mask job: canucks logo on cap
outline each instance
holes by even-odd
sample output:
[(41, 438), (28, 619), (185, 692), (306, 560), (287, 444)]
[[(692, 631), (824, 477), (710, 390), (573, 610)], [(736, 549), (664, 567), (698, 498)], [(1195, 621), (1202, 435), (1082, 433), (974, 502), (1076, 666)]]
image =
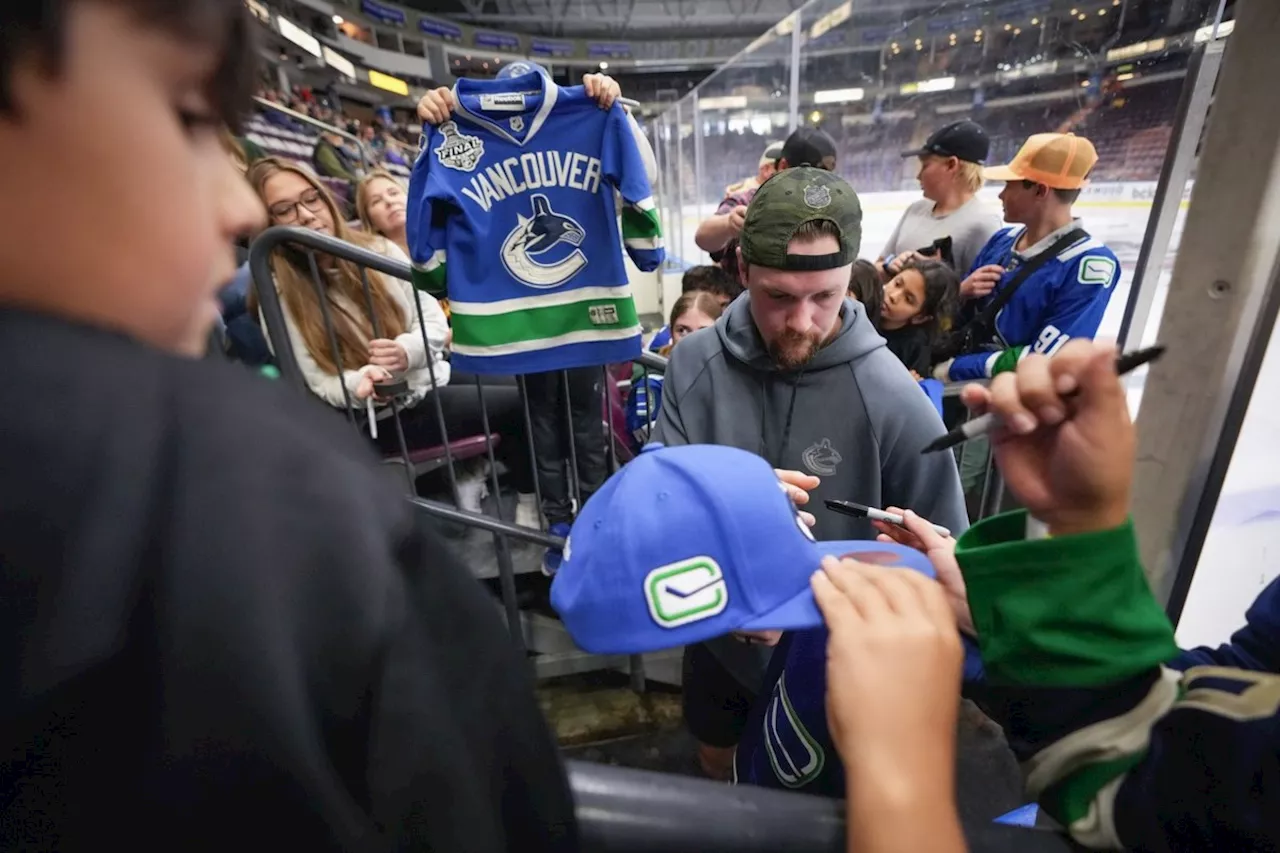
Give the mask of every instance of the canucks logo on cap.
[(459, 131), (455, 122), (449, 121), (439, 125), (439, 131), (442, 135), (442, 140), (435, 150), (436, 155), (442, 165), (456, 170), (469, 172), (474, 171), (484, 152), (483, 142), (479, 137), (463, 134)]
[[(532, 216), (517, 215), (517, 224), (503, 241), (500, 254), (503, 264), (513, 277), (531, 287), (542, 289), (555, 287), (567, 281), (587, 264), (587, 258), (579, 248), (587, 235), (583, 227), (571, 217), (555, 211), (546, 195), (539, 193), (531, 196)], [(557, 257), (556, 261), (544, 261), (540, 259)]]
[(652, 570), (645, 578), (643, 588), (651, 617), (662, 628), (670, 629), (716, 616), (725, 610), (729, 602), (729, 592), (719, 563), (709, 557), (695, 557)]
[(804, 200), (807, 206), (814, 209), (822, 209), (830, 205), (832, 198), (829, 188), (823, 185), (816, 185), (812, 184), (804, 188), (803, 194)]

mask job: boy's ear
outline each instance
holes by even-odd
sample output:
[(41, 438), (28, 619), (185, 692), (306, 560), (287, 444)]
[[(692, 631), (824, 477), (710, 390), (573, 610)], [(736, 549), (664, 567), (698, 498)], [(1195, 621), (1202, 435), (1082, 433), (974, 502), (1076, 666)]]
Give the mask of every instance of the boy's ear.
[(923, 324), (932, 320), (934, 316), (922, 313), (911, 318), (910, 324), (915, 325)]

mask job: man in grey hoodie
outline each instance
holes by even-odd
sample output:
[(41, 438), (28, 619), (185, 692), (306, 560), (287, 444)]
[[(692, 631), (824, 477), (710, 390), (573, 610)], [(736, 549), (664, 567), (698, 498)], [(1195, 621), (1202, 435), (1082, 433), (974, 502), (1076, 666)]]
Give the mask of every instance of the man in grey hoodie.
[[(664, 383), (664, 397), (653, 440), (669, 445), (705, 443), (739, 447), (759, 454), (776, 468), (801, 471), (821, 478), (808, 508), (817, 519), (815, 534), (821, 540), (870, 539), (876, 534), (866, 520), (834, 513), (821, 503), (829, 498), (908, 508), (959, 533), (968, 526), (955, 460), (948, 454), (921, 455), (921, 449), (945, 430), (935, 409), (872, 326), (860, 304), (846, 298), (850, 272), (861, 241), (861, 207), (854, 190), (835, 173), (802, 166), (779, 173), (760, 187), (747, 211), (738, 249), (745, 294), (732, 303), (714, 326), (687, 337), (673, 352)], [(730, 637), (685, 650), (685, 719), (700, 744), (703, 769), (717, 776), (728, 763), (761, 683), (770, 650)]]

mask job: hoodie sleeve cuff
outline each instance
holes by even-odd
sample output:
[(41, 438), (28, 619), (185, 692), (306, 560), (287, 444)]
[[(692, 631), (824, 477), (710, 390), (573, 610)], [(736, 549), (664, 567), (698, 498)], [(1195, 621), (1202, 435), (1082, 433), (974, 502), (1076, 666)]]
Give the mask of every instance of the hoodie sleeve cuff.
[(990, 518), (971, 527), (957, 542), (956, 557), (962, 569), (988, 681), (993, 684), (1081, 687), (1115, 683), (1134, 676), (1178, 654), (1171, 625), (1151, 593), (1139, 561), (1131, 522), (1107, 531), (1026, 541), (1026, 512), (1014, 512)]

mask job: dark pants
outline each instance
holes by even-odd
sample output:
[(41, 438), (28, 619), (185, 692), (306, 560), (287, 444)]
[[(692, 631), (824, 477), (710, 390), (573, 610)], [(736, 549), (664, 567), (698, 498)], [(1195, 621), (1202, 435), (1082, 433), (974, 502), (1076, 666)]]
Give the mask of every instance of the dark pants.
[[(542, 500), (542, 511), (549, 524), (568, 523), (573, 519), (571, 499), (576, 488), (580, 506), (600, 487), (607, 475), (606, 438), (602, 422), (602, 399), (604, 371), (599, 367), (591, 367), (525, 375), (536, 462), (537, 474)], [(573, 472), (570, 457), (576, 457), (577, 483), (572, 483)]]
[(742, 737), (756, 694), (737, 679), (703, 643), (688, 645), (684, 648), (682, 686), (682, 707), (684, 719), (691, 734), (700, 742), (709, 746), (724, 748), (736, 746)]
[[(507, 482), (519, 492), (533, 493), (533, 479), (524, 420), (523, 404), (516, 384), (511, 377), (486, 377), (482, 380), (484, 409), (473, 376), (455, 372), (447, 386), (430, 392), (412, 408), (401, 410), (401, 421), (407, 447), (411, 450), (443, 444), (445, 439), (440, 430), (435, 400), (439, 401), (448, 438), (454, 440), (485, 433), (483, 412), (487, 411), (490, 434), (502, 436), (494, 455), (508, 467)], [(390, 418), (379, 421), (376, 443), (385, 454), (399, 454), (400, 448), (396, 427)]]

